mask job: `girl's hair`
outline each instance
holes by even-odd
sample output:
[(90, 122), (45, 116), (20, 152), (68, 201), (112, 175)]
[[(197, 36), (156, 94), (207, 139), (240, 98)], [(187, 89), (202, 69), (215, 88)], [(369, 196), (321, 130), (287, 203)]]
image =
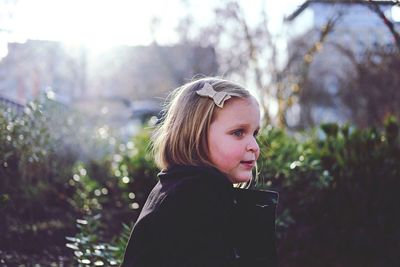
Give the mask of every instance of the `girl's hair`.
[(234, 93), (241, 98), (247, 98), (251, 96), (249, 92), (241, 86), (232, 82), (218, 78), (212, 77), (207, 77), (186, 84), (174, 90), (167, 99), (166, 108), (159, 124), (155, 131), (152, 139), (153, 143), (153, 150), (156, 164), (161, 169), (167, 169), (174, 165), (214, 166), (209, 160), (209, 156), (207, 134), (211, 123), (218, 108), (211, 98), (200, 96), (195, 92), (199, 90), (207, 83), (211, 84), (215, 91), (220, 92)]

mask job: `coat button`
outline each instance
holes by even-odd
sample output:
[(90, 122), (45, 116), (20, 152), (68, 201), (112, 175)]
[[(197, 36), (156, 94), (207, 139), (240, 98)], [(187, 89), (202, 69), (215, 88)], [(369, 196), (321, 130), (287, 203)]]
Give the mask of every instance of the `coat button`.
[(237, 200), (235, 199), (233, 199), (233, 204), (237, 205)]
[(233, 249), (234, 254), (235, 258), (235, 259), (239, 259), (240, 257), (240, 256), (236, 249), (234, 248)]

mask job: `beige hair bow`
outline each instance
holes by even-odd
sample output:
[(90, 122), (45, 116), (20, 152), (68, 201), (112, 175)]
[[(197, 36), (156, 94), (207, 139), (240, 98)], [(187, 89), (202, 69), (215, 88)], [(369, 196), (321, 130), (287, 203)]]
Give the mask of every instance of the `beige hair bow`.
[(205, 84), (200, 90), (196, 91), (197, 94), (201, 96), (205, 96), (213, 99), (214, 102), (218, 107), (223, 108), (224, 102), (229, 99), (232, 97), (230, 96), (236, 96), (240, 97), (240, 95), (235, 93), (229, 92), (219, 92), (215, 91), (211, 84), (207, 83), (205, 83)]

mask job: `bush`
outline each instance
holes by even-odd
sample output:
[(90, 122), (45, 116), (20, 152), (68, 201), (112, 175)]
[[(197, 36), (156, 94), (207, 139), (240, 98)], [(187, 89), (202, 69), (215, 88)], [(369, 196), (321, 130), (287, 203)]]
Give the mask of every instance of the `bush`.
[[(396, 253), (400, 247), (399, 231), (396, 227), (400, 221), (400, 217), (396, 211), (396, 205), (400, 199), (396, 191), (399, 185), (400, 155), (399, 124), (392, 116), (386, 122), (385, 130), (369, 129), (364, 130), (333, 124), (325, 124), (311, 132), (301, 134), (296, 138), (288, 135), (282, 130), (268, 127), (262, 131), (259, 140), (262, 153), (259, 162), (260, 173), (258, 182), (255, 186), (259, 188), (276, 190), (280, 193), (277, 226), (280, 266), (396, 266), (400, 262)], [(141, 177), (154, 177), (155, 172), (147, 176), (142, 166), (152, 169), (154, 165), (146, 152), (136, 158), (116, 156), (118, 168), (113, 168), (121, 178), (128, 173), (122, 173), (130, 166), (135, 166), (134, 169), (142, 169)], [(134, 144), (148, 144), (148, 133), (147, 132), (140, 141)], [(124, 240), (120, 246), (124, 247)]]
[[(135, 221), (148, 193), (157, 181), (156, 176), (157, 170), (148, 150), (150, 131), (145, 129), (131, 140), (123, 142), (111, 136), (95, 138), (96, 134), (84, 127), (79, 118), (50, 102), (30, 104), (23, 113), (15, 113), (4, 108), (0, 109), (0, 214), (4, 219), (0, 221), (0, 229), (2, 236), (0, 243), (0, 255), (4, 263), (15, 264), (22, 263), (28, 259), (37, 259), (37, 254), (47, 257), (46, 264), (59, 260), (48, 255), (67, 255), (67, 260), (83, 265), (87, 260), (93, 263), (118, 264), (121, 260), (130, 229)], [(280, 266), (398, 266), (400, 260), (397, 253), (400, 248), (400, 230), (396, 227), (400, 222), (397, 206), (400, 201), (398, 192), (400, 172), (400, 143), (399, 124), (395, 118), (387, 117), (384, 129), (361, 129), (333, 124), (324, 124), (310, 132), (302, 133), (295, 137), (289, 135), (282, 130), (266, 127), (259, 136), (261, 155), (258, 164), (260, 171), (259, 180), (255, 187), (276, 190), (281, 194), (278, 209), (277, 225)], [(25, 257), (28, 252), (34, 255)]]
[(262, 187), (268, 186), (280, 192), (279, 214), (278, 218), (279, 248), (281, 266), (398, 266), (400, 260), (397, 252), (400, 248), (400, 231), (397, 226), (400, 222), (400, 217), (396, 206), (400, 201), (400, 197), (397, 191), (400, 185), (400, 153), (399, 124), (393, 117), (389, 117), (385, 124), (385, 128), (382, 132), (374, 128), (362, 130), (346, 126), (340, 127), (335, 124), (324, 124), (305, 141), (299, 142), (282, 131), (267, 128), (261, 138), (264, 153), (261, 160), (264, 172)]
[(62, 235), (58, 234), (58, 230), (71, 228), (62, 219), (66, 216), (73, 220), (73, 215), (66, 200), (68, 192), (64, 191), (65, 183), (70, 175), (70, 170), (76, 156), (70, 151), (58, 150), (57, 142), (51, 134), (48, 125), (51, 119), (48, 113), (43, 113), (44, 105), (37, 103), (30, 103), (21, 114), (10, 109), (0, 108), (0, 210), (0, 216), (4, 219), (0, 220), (0, 230), (3, 234), (0, 243), (2, 249), (12, 249), (29, 250), (33, 249), (32, 244), (22, 237), (35, 238), (39, 236), (44, 236), (48, 238), (61, 240)]
[(45, 99), (28, 105), (25, 109), (18, 112), (5, 107), (0, 107), (0, 214), (4, 219), (0, 221), (0, 230), (3, 234), (0, 243), (0, 255), (14, 255), (6, 262), (10, 264), (24, 263), (24, 254), (43, 255), (47, 254), (60, 255), (72, 254), (65, 247), (65, 236), (73, 236), (76, 232), (74, 225), (75, 219), (93, 215), (92, 211), (102, 211), (103, 236), (99, 237), (109, 240), (122, 231), (122, 224), (114, 221), (131, 222), (135, 220), (138, 208), (142, 205), (147, 194), (155, 182), (155, 168), (145, 155), (147, 143), (141, 141), (146, 134), (138, 135), (134, 142), (123, 143), (111, 134), (98, 134), (98, 128), (107, 129), (102, 125), (87, 124), (87, 119), (52, 101)]
[(74, 259), (78, 265), (104, 262), (110, 265), (117, 265), (121, 263), (126, 243), (129, 237), (130, 231), (139, 214), (140, 208), (144, 203), (150, 191), (157, 182), (156, 178), (157, 170), (149, 154), (148, 148), (149, 138), (149, 132), (145, 130), (125, 144), (121, 143), (116, 152), (106, 157), (103, 161), (89, 162), (86, 166), (80, 162), (75, 169), (75, 173), (69, 183), (75, 188), (75, 193), (71, 203), (84, 218), (77, 220), (78, 232), (74, 237), (67, 237), (68, 242), (66, 246), (74, 250)]

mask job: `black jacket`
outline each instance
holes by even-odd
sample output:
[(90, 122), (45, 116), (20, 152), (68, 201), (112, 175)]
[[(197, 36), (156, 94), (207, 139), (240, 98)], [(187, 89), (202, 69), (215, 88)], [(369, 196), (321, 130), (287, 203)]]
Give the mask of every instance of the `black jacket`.
[(247, 190), (233, 188), (232, 184), (218, 169), (207, 167), (183, 166), (175, 166), (166, 172), (162, 172), (158, 175), (159, 181), (151, 192), (134, 227), (126, 249), (124, 259), (121, 266), (126, 267), (170, 267), (245, 266), (276, 266), (275, 231), (275, 211), (277, 196), (276, 192)]

